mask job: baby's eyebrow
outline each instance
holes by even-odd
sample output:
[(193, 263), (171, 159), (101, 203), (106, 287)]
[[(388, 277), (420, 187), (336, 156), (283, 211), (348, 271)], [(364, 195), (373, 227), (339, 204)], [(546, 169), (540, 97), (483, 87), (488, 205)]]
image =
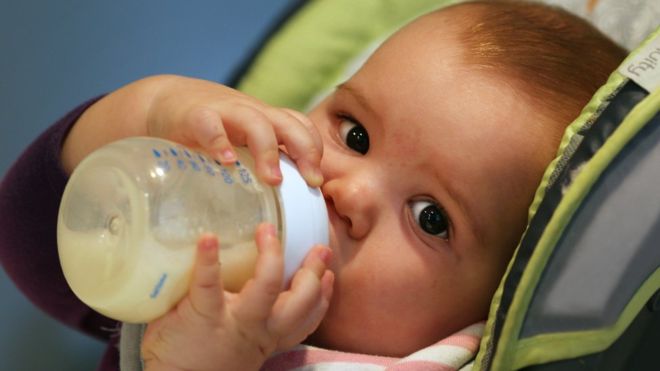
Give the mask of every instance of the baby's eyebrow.
[(457, 189), (456, 189), (452, 183), (446, 181), (442, 182), (440, 176), (439, 178), (436, 173), (436, 178), (440, 184), (444, 184), (444, 187), (450, 198), (455, 202), (458, 207), (466, 216), (468, 226), (482, 246), (486, 244), (481, 218), (480, 220), (474, 209), (470, 207), (470, 203), (466, 202), (467, 198)]
[(338, 85), (336, 88), (336, 92), (340, 94), (347, 94), (351, 96), (362, 108), (375, 118), (378, 119), (378, 114), (374, 108), (370, 105), (369, 101), (365, 96), (359, 89), (352, 86), (349, 81)]

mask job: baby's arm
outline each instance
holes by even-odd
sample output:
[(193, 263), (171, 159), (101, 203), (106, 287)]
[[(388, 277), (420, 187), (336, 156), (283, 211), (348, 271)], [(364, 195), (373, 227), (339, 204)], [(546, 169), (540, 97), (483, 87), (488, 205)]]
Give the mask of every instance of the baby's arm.
[(327, 309), (332, 291), (333, 273), (327, 269), (331, 251), (326, 247), (318, 246), (311, 250), (300, 269), (296, 273), (288, 290), (282, 292), (283, 266), (282, 250), (272, 225), (262, 224), (257, 230), (256, 238), (259, 254), (255, 275), (237, 295), (223, 291), (218, 260), (218, 239), (209, 235), (200, 238), (190, 290), (174, 309), (148, 326), (142, 345), (142, 354), (147, 370), (258, 370), (269, 355), (276, 350), (286, 349), (303, 341), (318, 325)]
[(59, 204), (67, 179), (66, 175), (60, 167), (61, 142), (70, 128), (79, 117), (95, 100), (81, 105), (56, 122), (30, 144), (0, 181), (0, 262), (5, 271), (23, 293), (38, 307), (58, 320), (104, 341), (116, 339), (113, 335), (117, 326), (116, 322), (97, 313), (82, 303), (73, 293), (66, 282), (59, 264), (56, 237), (56, 227)]
[(204, 150), (222, 163), (231, 163), (235, 161), (232, 145), (247, 146), (255, 158), (257, 175), (268, 184), (277, 184), (281, 179), (279, 168), (278, 145), (283, 144), (305, 178), (311, 186), (319, 186), (323, 180), (319, 168), (322, 149), (320, 136), (310, 121), (304, 115), (291, 110), (272, 107), (231, 88), (213, 82), (177, 76), (165, 75), (142, 79), (120, 88), (97, 102), (82, 115), (67, 137), (62, 152), (62, 165), (69, 174), (85, 156), (102, 145), (125, 137), (146, 135), (167, 138), (189, 146)]

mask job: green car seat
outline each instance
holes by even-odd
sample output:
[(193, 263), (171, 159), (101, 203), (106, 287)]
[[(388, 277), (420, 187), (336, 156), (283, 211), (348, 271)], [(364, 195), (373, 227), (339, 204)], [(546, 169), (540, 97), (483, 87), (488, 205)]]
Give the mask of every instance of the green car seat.
[[(531, 207), (528, 227), (494, 298), (474, 370), (658, 370), (657, 353), (660, 349), (660, 28), (641, 45), (635, 49), (567, 129), (556, 158), (548, 168)], [(238, 88), (271, 104), (304, 110), (335, 85), (353, 72), (380, 41), (407, 21), (425, 12), (456, 2), (447, 0), (369, 1), (334, 0), (330, 1), (303, 1), (295, 3), (289, 15), (232, 82)]]

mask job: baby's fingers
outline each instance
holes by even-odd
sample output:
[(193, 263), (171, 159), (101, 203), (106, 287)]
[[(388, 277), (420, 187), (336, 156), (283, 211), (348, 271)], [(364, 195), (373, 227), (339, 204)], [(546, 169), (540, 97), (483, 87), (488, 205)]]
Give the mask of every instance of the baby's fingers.
[(255, 166), (257, 175), (260, 179), (268, 184), (275, 185), (279, 184), (282, 179), (279, 163), (279, 153), (278, 140), (273, 125), (272, 118), (264, 112), (264, 108), (247, 104), (235, 104), (227, 103), (232, 107), (225, 107), (222, 113), (222, 120), (231, 142), (236, 145), (243, 146), (247, 146), (255, 160)]
[(320, 170), (320, 165), (323, 148), (321, 137), (318, 131), (309, 119), (303, 113), (288, 109), (273, 109), (272, 112), (274, 127), (280, 143), (284, 143), (288, 155), (296, 164), (300, 172), (308, 184), (313, 187), (319, 187), (323, 182), (323, 176)]
[[(312, 333), (316, 330), (323, 319), (329, 307), (330, 300), (332, 293), (332, 287), (334, 280), (334, 275), (330, 270), (326, 271), (321, 279), (322, 293), (322, 298), (316, 302), (316, 306), (307, 313), (303, 317), (299, 318), (297, 322), (288, 324), (288, 328), (283, 332), (279, 332), (284, 335), (278, 341), (277, 350), (285, 350), (297, 345), (303, 341)], [(283, 325), (280, 330), (285, 329)]]
[(331, 258), (331, 250), (326, 247), (315, 247), (307, 256), (302, 266), (293, 277), (291, 287), (287, 292), (280, 296), (274, 307), (272, 318), (269, 322), (269, 327), (275, 332), (281, 334), (287, 334), (301, 327), (306, 327), (312, 323), (315, 327), (327, 308), (332, 292), (333, 273), (327, 269)]
[(240, 316), (248, 321), (258, 321), (265, 320), (270, 315), (272, 307), (281, 291), (283, 276), (283, 258), (279, 240), (277, 238), (275, 228), (272, 224), (265, 223), (258, 226), (256, 234), (256, 239), (259, 250), (259, 254), (256, 266), (254, 278), (248, 281), (239, 294), (236, 315)]
[(220, 277), (220, 266), (218, 262), (219, 246), (217, 237), (212, 235), (203, 235), (198, 241), (196, 259), (191, 282), (189, 294), (190, 301), (193, 311), (205, 318), (210, 319), (217, 318), (222, 308), (223, 302), (223, 289)]
[(209, 108), (204, 107), (200, 107), (189, 111), (187, 120), (191, 128), (191, 132), (193, 141), (207, 152), (214, 158), (225, 164), (229, 164), (235, 162), (237, 158), (231, 143), (223, 125), (222, 119), (219, 113)]
[(185, 137), (181, 142), (190, 143), (201, 148), (215, 159), (226, 165), (233, 164), (237, 159), (233, 146), (247, 146), (254, 157), (257, 177), (268, 184), (275, 185), (281, 183), (281, 172), (279, 166), (279, 151), (278, 142), (271, 118), (263, 112), (264, 109), (248, 104), (231, 101), (217, 103), (211, 107), (202, 106), (193, 108), (186, 113), (181, 135)]

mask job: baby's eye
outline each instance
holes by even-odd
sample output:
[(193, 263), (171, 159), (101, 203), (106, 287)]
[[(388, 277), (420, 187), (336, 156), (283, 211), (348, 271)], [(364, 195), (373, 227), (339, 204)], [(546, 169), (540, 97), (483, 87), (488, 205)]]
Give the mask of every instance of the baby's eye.
[(444, 239), (448, 239), (448, 235), (449, 221), (444, 210), (436, 204), (430, 201), (423, 200), (421, 201), (411, 201), (411, 208), (413, 217), (423, 231), (431, 235)]
[(339, 133), (341, 137), (345, 142), (348, 147), (357, 152), (365, 155), (369, 149), (369, 137), (367, 131), (363, 126), (351, 119), (346, 117), (342, 117), (339, 127)]

